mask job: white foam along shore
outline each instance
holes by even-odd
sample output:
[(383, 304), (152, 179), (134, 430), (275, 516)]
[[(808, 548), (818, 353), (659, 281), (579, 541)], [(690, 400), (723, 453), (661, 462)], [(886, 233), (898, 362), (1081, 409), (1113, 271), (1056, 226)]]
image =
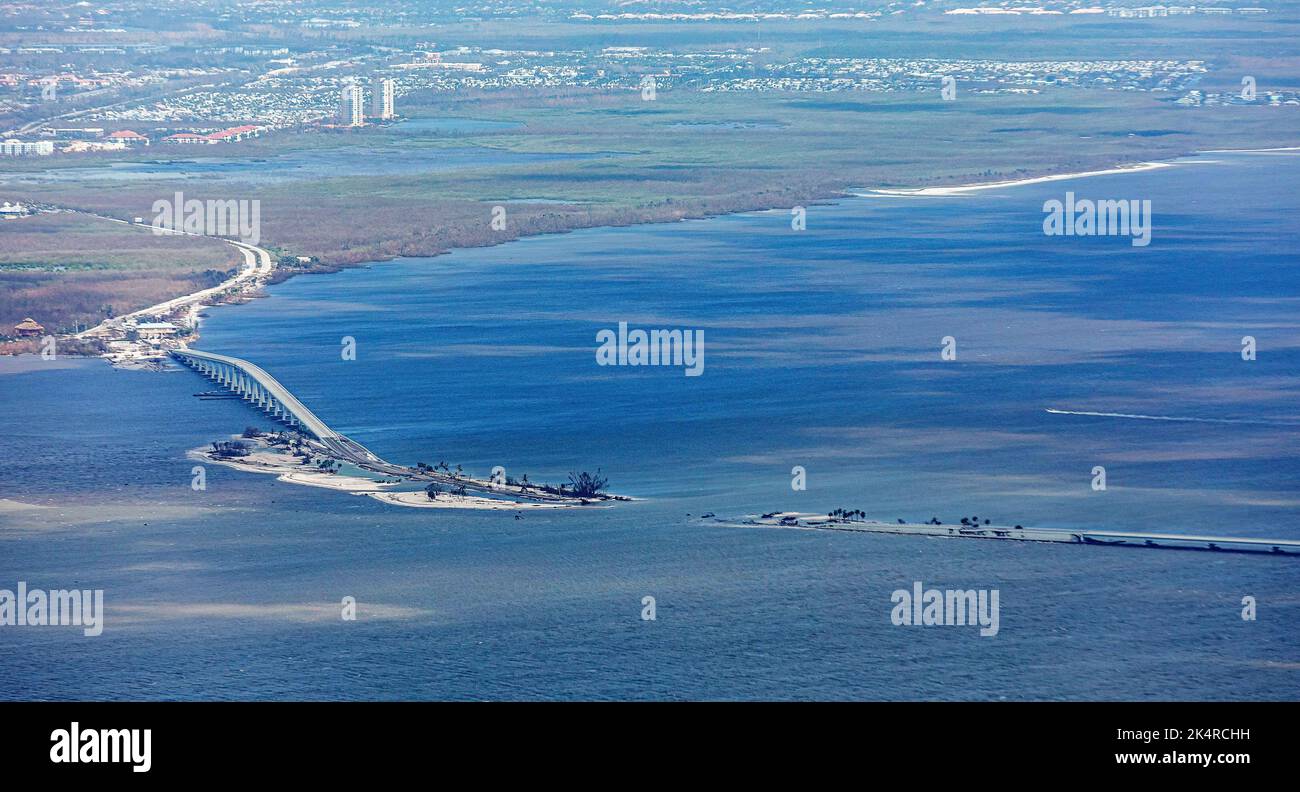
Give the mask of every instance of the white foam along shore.
[[(259, 289), (268, 282), (276, 267), (276, 260), (264, 249), (244, 242), (222, 237), (209, 237), (231, 244), (242, 253), (245, 259), (244, 265), (236, 275), (221, 284), (106, 320), (94, 327), (76, 334), (77, 338), (101, 337), (109, 338), (122, 329), (125, 321), (144, 316), (168, 315), (183, 308), (187, 311), (185, 322), (192, 327), (197, 327), (201, 310), (213, 299), (233, 289), (236, 296), (244, 296)], [(887, 196), (902, 197), (937, 197), (957, 195), (985, 190), (1103, 175), (1130, 173), (1174, 167), (1174, 162), (1146, 162), (1100, 170), (1049, 175), (1012, 180), (942, 187), (891, 189), (882, 188), (850, 193), (857, 197)], [(1300, 147), (1278, 147), (1274, 148), (1208, 150), (1197, 153), (1263, 153), (1300, 151)], [(92, 215), (105, 220), (158, 231), (148, 224), (127, 221), (102, 215)], [(161, 233), (201, 237), (206, 235), (162, 228)], [(128, 353), (119, 356), (128, 362), (132, 355)]]
[[(886, 196), (921, 197), (950, 196), (985, 190), (1105, 175), (1131, 173), (1175, 167), (1177, 162), (1160, 161), (1139, 163), (1099, 170), (1038, 176), (1012, 180), (940, 187), (889, 189), (884, 188), (852, 193), (857, 197)], [(1246, 154), (1300, 152), (1300, 146), (1286, 147), (1243, 149), (1221, 149), (1200, 151), (1196, 154)]]
[(875, 189), (862, 193), (853, 193), (859, 197), (881, 196), (922, 197), (950, 196), (986, 190), (1082, 178), (1095, 176), (1131, 173), (1175, 167), (1176, 163), (1166, 162), (1148, 162), (1100, 170), (1071, 173), (1055, 174), (1021, 179), (956, 186), (901, 189)]
[[(255, 291), (266, 283), (276, 268), (276, 261), (265, 249), (237, 240), (216, 236), (210, 237), (230, 244), (240, 251), (245, 259), (244, 265), (237, 274), (223, 283), (103, 321), (94, 327), (76, 334), (76, 338), (107, 337), (121, 329), (124, 321), (144, 316), (166, 315), (187, 308), (186, 323), (193, 327), (197, 326), (200, 311), (213, 299), (234, 288), (238, 297)], [(1049, 175), (1013, 180), (942, 187), (891, 189), (880, 188), (851, 194), (858, 197), (885, 196), (920, 197), (948, 196), (993, 189), (1095, 176), (1137, 172), (1174, 167), (1174, 162), (1146, 162), (1100, 170)], [(179, 230), (157, 229), (149, 224), (89, 213), (84, 213), (109, 221), (169, 234), (202, 237), (206, 235)], [(1263, 153), (1300, 151), (1300, 147), (1274, 147), (1276, 148), (1207, 150), (1197, 153)]]
[(1233, 153), (1265, 153), (1288, 152), (1295, 152), (1300, 151), (1300, 146), (1292, 146), (1290, 147), (1258, 148), (1259, 149), (1228, 149), (1206, 150), (1198, 153), (1210, 154)]

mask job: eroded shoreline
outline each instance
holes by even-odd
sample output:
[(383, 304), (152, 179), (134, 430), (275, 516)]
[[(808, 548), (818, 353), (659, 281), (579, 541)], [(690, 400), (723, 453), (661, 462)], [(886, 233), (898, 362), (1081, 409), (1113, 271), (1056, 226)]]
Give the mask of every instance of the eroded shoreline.
[[(101, 341), (110, 351), (88, 354), (79, 351), (61, 352), (71, 356), (104, 357), (115, 365), (129, 367), (155, 367), (167, 349), (125, 345), (125, 326), (131, 319), (147, 316), (170, 316), (183, 322), (193, 335), (171, 346), (183, 348), (191, 340), (197, 340), (202, 310), (213, 305), (238, 303), (262, 294), (265, 286), (306, 274), (328, 274), (351, 268), (411, 257), (406, 255), (372, 259), (365, 262), (331, 264), (309, 269), (283, 269), (266, 249), (225, 237), (210, 237), (236, 246), (245, 257), (245, 264), (237, 275), (217, 286), (187, 294), (104, 321), (92, 329), (60, 338), (82, 341)], [(835, 202), (850, 198), (885, 197), (949, 197), (995, 189), (1098, 176), (1141, 172), (1175, 167), (1179, 159), (1207, 154), (1262, 154), (1300, 151), (1300, 147), (1275, 147), (1259, 149), (1225, 149), (1196, 151), (1167, 160), (1130, 163), (1103, 169), (1063, 173), (1051, 171), (1018, 179), (920, 188), (898, 188), (836, 189), (812, 200), (818, 202)], [(771, 205), (667, 220), (650, 218), (615, 224), (581, 225), (505, 239), (488, 244), (493, 246), (536, 236), (596, 229), (658, 224), (757, 212), (779, 211), (788, 207)], [(68, 207), (63, 210), (87, 214), (107, 221), (150, 228), (146, 225)], [(17, 354), (34, 351), (14, 342), (0, 346), (0, 354)], [(426, 255), (434, 257), (483, 245), (470, 245), (434, 251)]]
[(409, 469), (406, 475), (380, 475), (354, 468), (320, 467), (329, 458), (324, 449), (308, 440), (279, 443), (279, 435), (262, 434), (258, 436), (234, 436), (218, 443), (238, 443), (246, 445), (248, 454), (228, 455), (217, 450), (217, 444), (188, 450), (187, 458), (242, 471), (274, 475), (284, 483), (327, 489), (342, 493), (369, 497), (384, 503), (412, 508), (505, 511), (606, 507), (617, 501), (633, 501), (630, 497), (600, 493), (583, 497), (558, 494), (518, 483), (483, 480), (452, 471), (441, 474), (434, 470)]

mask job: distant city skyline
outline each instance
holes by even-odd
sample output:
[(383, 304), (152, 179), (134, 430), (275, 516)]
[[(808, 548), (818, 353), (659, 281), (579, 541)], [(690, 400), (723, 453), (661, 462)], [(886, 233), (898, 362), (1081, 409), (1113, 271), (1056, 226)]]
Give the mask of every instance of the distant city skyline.
[(395, 104), (396, 81), (391, 78), (375, 77), (371, 83), (370, 112), (368, 116), (365, 111), (365, 90), (359, 81), (351, 81), (340, 90), (339, 101), (338, 120), (341, 125), (356, 127), (364, 125), (367, 117), (380, 120), (390, 120), (396, 117)]

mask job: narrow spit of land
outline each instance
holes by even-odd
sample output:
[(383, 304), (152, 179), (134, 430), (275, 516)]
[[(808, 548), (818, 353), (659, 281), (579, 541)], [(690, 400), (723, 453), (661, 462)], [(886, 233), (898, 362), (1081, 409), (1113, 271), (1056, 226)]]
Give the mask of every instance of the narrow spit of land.
[(478, 478), (455, 471), (401, 466), (380, 460), (380, 465), (367, 464), (329, 465), (335, 459), (330, 450), (320, 443), (299, 435), (284, 441), (277, 435), (263, 435), (255, 438), (236, 436), (227, 441), (244, 444), (246, 453), (235, 457), (218, 450), (225, 442), (191, 450), (188, 455), (193, 459), (242, 471), (275, 475), (281, 482), (327, 489), (353, 495), (366, 496), (391, 505), (431, 509), (514, 511), (604, 506), (633, 498), (605, 493), (584, 497), (565, 495), (533, 485)]
[(702, 517), (720, 524), (739, 527), (754, 526), (892, 534), (946, 538), (961, 538), (1075, 544), (1099, 546), (1240, 553), (1259, 553), (1300, 558), (1300, 541), (1165, 533), (1036, 528), (972, 523), (945, 524), (935, 521), (920, 524), (903, 522), (891, 523), (848, 517), (790, 512), (774, 512), (730, 520), (710, 515)]
[(329, 488), (368, 496), (397, 505), (430, 508), (491, 509), (555, 508), (581, 506), (630, 499), (601, 492), (605, 482), (598, 474), (572, 474), (569, 486), (552, 486), (507, 478), (501, 468), (491, 479), (478, 479), (446, 464), (406, 466), (385, 461), (359, 443), (331, 429), (271, 374), (246, 360), (192, 349), (173, 350), (171, 356), (217, 384), (220, 391), (195, 394), (201, 398), (238, 397), (286, 426), (287, 431), (268, 434), (255, 429), (246, 430), (241, 437), (213, 443), (211, 449), (194, 449), (190, 456), (248, 471), (276, 473), (284, 482)]

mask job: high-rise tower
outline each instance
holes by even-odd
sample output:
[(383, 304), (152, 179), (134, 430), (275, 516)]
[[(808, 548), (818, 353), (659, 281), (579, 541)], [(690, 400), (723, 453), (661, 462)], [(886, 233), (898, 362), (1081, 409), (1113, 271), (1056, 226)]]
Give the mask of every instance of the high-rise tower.
[(364, 122), (363, 92), (360, 85), (353, 83), (344, 86), (340, 95), (339, 121), (341, 125), (354, 126), (361, 126)]
[(391, 119), (395, 117), (395, 80), (388, 78), (379, 78), (374, 81), (372, 99), (372, 116), (381, 119)]

